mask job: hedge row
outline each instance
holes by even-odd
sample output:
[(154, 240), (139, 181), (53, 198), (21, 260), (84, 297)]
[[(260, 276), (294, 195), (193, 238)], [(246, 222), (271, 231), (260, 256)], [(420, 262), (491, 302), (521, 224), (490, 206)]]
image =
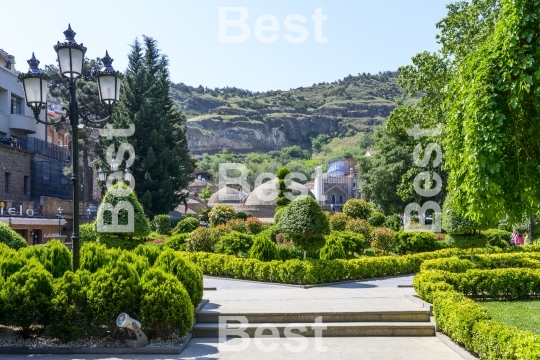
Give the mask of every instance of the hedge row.
[(540, 359), (540, 336), (528, 331), (523, 331), (491, 319), (487, 311), (475, 302), (454, 291), (445, 291), (443, 292), (436, 292), (433, 300), (435, 320), (439, 328), (454, 340), (462, 344), (470, 351), (474, 352), (483, 360), (491, 360), (508, 359), (523, 360)]
[(470, 269), (489, 269), (512, 268), (527, 268), (536, 269), (540, 268), (540, 253), (529, 252), (531, 253), (509, 253), (485, 255), (478, 255), (474, 256), (474, 262), (468, 259), (463, 259), (457, 256), (453, 257), (429, 260), (425, 261), (421, 266), (420, 270), (442, 270), (456, 273), (457, 272), (464, 272)]
[[(363, 258), (348, 260), (293, 260), (264, 262), (253, 259), (247, 259), (224, 255), (202, 252), (183, 252), (183, 254), (199, 266), (205, 275), (219, 276), (268, 282), (295, 284), (313, 284), (362, 279), (415, 273), (419, 271), (422, 264), (425, 260), (458, 256), (465, 257), (470, 256), (470, 250), (450, 248), (432, 252), (407, 255), (399, 257), (387, 256), (371, 258)], [(531, 252), (540, 251), (540, 246), (528, 246), (514, 251)], [(478, 251), (502, 253), (501, 249), (494, 247), (487, 247)]]

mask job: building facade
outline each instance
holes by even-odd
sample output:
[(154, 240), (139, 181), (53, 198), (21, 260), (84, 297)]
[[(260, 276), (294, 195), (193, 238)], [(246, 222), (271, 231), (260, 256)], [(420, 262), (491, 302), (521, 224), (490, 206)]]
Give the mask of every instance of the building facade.
[(356, 159), (337, 159), (333, 160), (328, 163), (328, 172), (323, 175), (321, 166), (318, 168), (312, 192), (320, 205), (326, 208), (333, 208), (339, 211), (348, 199), (355, 198), (361, 198), (360, 183), (357, 175), (355, 171), (356, 163)]

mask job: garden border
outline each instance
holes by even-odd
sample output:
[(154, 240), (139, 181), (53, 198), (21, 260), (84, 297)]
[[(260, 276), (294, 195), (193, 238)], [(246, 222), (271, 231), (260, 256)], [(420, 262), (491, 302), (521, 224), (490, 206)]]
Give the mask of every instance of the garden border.
[[(176, 345), (169, 347), (151, 347), (131, 348), (127, 346), (125, 347), (97, 347), (93, 348), (85, 347), (38, 347), (34, 348), (24, 347), (0, 347), (0, 354), (101, 354), (124, 355), (178, 355), (182, 352), (192, 339), (192, 331), (195, 324), (195, 318), (193, 324), (187, 335), (182, 338)], [(195, 313), (198, 313), (210, 300), (203, 299), (195, 309)]]

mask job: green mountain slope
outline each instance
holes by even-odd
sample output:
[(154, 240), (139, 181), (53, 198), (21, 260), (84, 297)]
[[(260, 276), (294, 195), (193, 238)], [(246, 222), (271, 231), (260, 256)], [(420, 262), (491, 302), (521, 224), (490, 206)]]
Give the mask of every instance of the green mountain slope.
[(285, 91), (252, 92), (236, 88), (226, 88), (210, 89), (200, 86), (196, 88), (182, 84), (173, 84), (171, 92), (178, 108), (188, 115), (188, 139), (190, 151), (196, 155), (204, 153), (216, 153), (224, 149), (240, 153), (274, 150), (293, 145), (299, 145), (307, 148), (311, 146), (310, 138), (319, 134), (335, 136), (368, 131), (372, 128), (385, 122), (386, 118), (397, 105), (415, 100), (407, 98), (397, 83), (398, 72), (386, 72), (375, 75), (363, 74), (348, 77), (331, 83), (322, 83)]

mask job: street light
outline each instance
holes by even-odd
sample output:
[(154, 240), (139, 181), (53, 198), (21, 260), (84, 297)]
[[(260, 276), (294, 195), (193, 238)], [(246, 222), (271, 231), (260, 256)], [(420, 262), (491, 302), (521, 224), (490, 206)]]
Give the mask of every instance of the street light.
[(91, 210), (88, 206), (87, 210), (88, 216), (88, 222), (90, 222), (90, 218)]
[[(91, 74), (88, 80), (97, 79), (98, 89), (101, 102), (106, 106), (109, 116), (104, 119), (91, 120), (88, 113), (82, 105), (79, 109), (76, 94), (76, 80), (83, 77), (83, 64), (86, 47), (76, 42), (74, 38), (76, 34), (69, 25), (68, 29), (64, 32), (65, 38), (64, 42), (57, 42), (54, 48), (57, 53), (60, 72), (67, 80), (67, 86), (70, 96), (70, 104), (67, 113), (72, 129), (72, 157), (72, 172), (71, 179), (73, 190), (73, 233), (71, 238), (73, 246), (73, 269), (77, 270), (79, 266), (79, 176), (78, 149), (78, 134), (79, 126), (84, 122), (86, 126), (93, 127), (88, 124), (102, 124), (110, 118), (113, 106), (118, 103), (121, 83), (123, 76), (120, 72), (115, 71), (112, 65), (113, 60), (108, 53), (101, 60), (104, 66), (96, 73)], [(19, 80), (23, 83), (27, 104), (33, 111), (35, 120), (46, 125), (51, 125), (67, 120), (63, 117), (56, 121), (40, 120), (40, 111), (46, 108), (47, 84), (49, 77), (38, 68), (39, 62), (32, 53), (32, 57), (28, 62), (30, 68), (28, 72), (19, 74)]]

